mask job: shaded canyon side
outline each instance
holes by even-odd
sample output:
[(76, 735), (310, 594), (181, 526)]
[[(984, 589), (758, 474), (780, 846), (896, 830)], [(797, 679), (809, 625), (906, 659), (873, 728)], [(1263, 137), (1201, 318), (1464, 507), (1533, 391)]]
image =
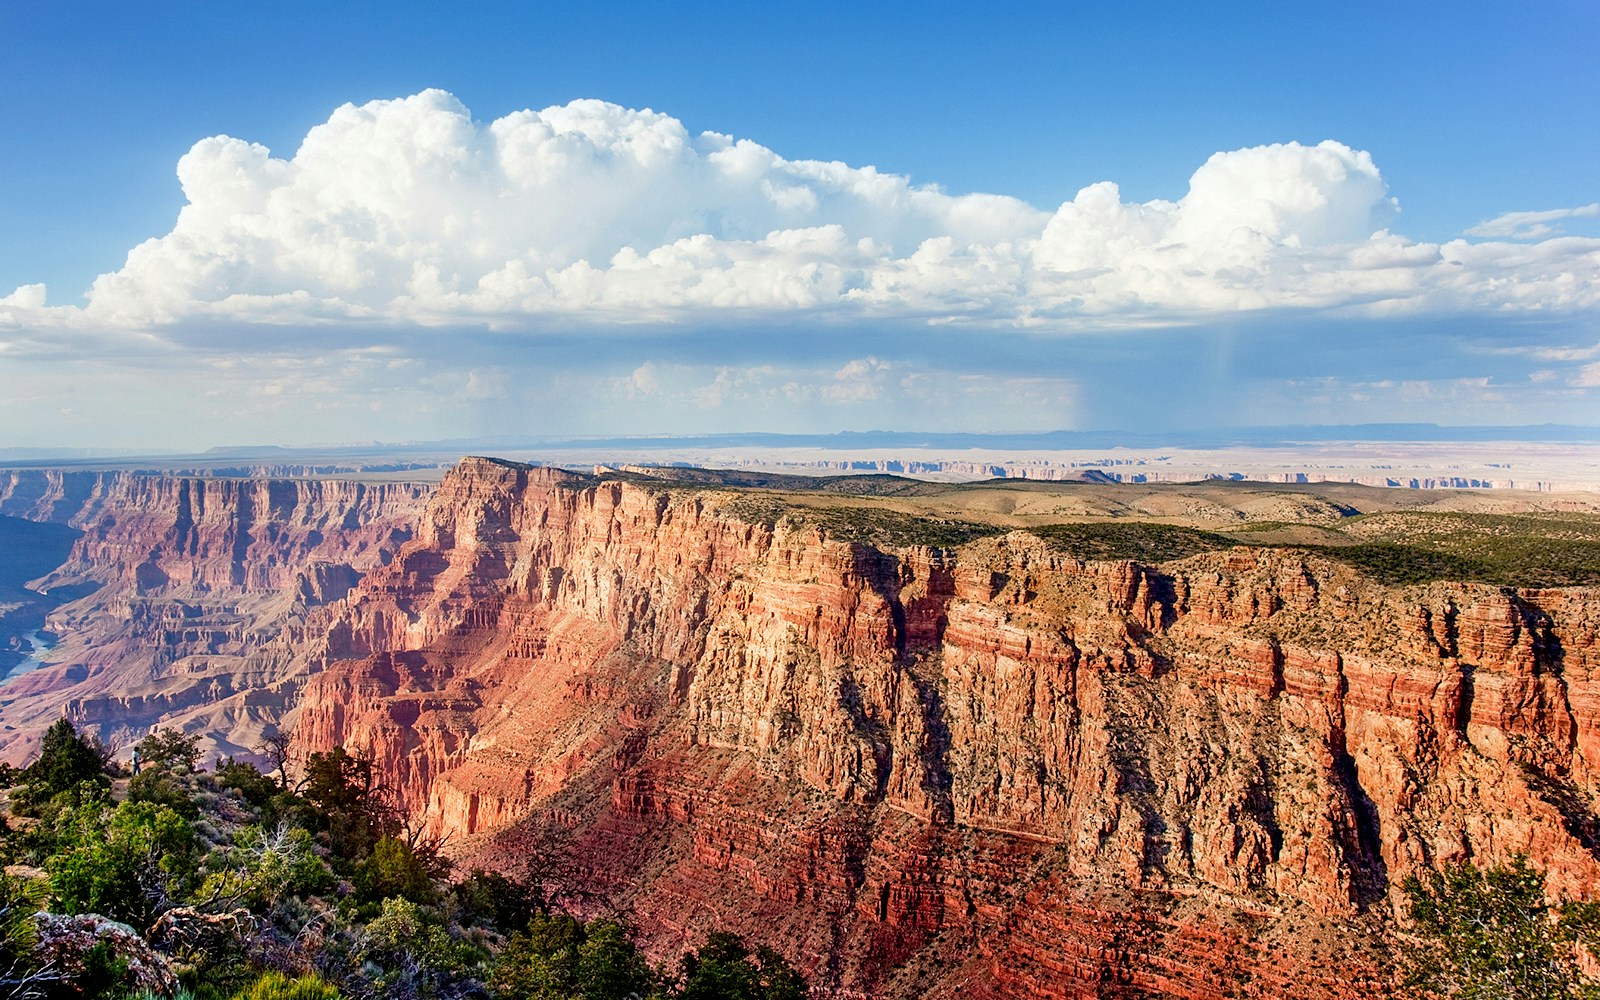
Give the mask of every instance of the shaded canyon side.
[(59, 638), (38, 669), (0, 685), (0, 757), (17, 763), (29, 757), (42, 730), (64, 714), (82, 728), (115, 744), (128, 744), (159, 724), (204, 735), (209, 750), (236, 753), (256, 745), (264, 733), (291, 719), (307, 660), (298, 654), (326, 606), (345, 597), (365, 573), (391, 559), (410, 535), (432, 487), (412, 484), (310, 480), (218, 479), (113, 472), (0, 470), (0, 515), (64, 537), (66, 561), (45, 568), (27, 586), (49, 598), (42, 625)]

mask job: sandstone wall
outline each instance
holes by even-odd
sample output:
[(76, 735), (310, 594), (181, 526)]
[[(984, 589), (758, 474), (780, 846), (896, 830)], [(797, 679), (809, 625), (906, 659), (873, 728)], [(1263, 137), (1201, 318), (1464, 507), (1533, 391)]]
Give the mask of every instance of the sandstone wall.
[(116, 473), (69, 471), (49, 469), (0, 469), (0, 515), (45, 522), (68, 523), (81, 512), (90, 499), (104, 489), (107, 481), (116, 478)]
[(1075, 560), (1020, 532), (951, 550), (910, 547), (884, 551), (829, 538), (799, 523), (751, 519), (737, 496), (604, 481), (485, 460), (466, 460), (441, 484), (410, 542), (337, 606), (301, 702), (297, 737), (308, 750), (347, 745), (372, 751), (409, 808), (462, 849), (509, 866), (535, 856), (584, 906), (624, 905), (663, 950), (719, 925), (779, 936), (795, 958), (840, 988), (909, 995), (980, 981), (999, 995), (1358, 996), (1378, 990), (1382, 928), (1404, 875), (1458, 857), (1493, 863), (1520, 851), (1551, 872), (1552, 891), (1585, 896), (1596, 883), (1596, 594), (1588, 591), (1519, 592), (1469, 584), (1382, 588), (1341, 565), (1289, 552), (1237, 548), (1158, 567)]
[(1382, 587), (1330, 561), (1282, 550), (1231, 549), (1159, 566), (1077, 560), (1020, 531), (951, 549), (850, 544), (718, 490), (591, 478), (472, 458), (436, 488), (98, 473), (0, 473), (0, 514), (71, 523), (85, 533), (45, 586), (73, 599), (53, 613), (55, 665), (0, 688), (0, 752), (14, 760), (60, 711), (110, 738), (130, 738), (159, 723), (205, 734), (216, 751), (246, 750), (269, 728), (292, 724), (302, 750), (347, 746), (373, 753), (404, 804), (466, 862), (533, 869), (579, 910), (628, 913), (662, 955), (723, 926), (776, 944), (841, 995), (1335, 997), (1383, 995), (1385, 930), (1405, 875), (1460, 857), (1490, 863), (1524, 852), (1549, 872), (1552, 893), (1586, 897), (1597, 883), (1600, 613), (1593, 590), (1518, 591), (1470, 584)]

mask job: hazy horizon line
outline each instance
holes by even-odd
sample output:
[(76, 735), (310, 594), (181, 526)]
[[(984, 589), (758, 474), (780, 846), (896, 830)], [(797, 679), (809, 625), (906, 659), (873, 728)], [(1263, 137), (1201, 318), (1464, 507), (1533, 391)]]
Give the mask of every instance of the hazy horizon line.
[(1390, 422), (1345, 424), (1296, 424), (1151, 431), (1117, 429), (998, 432), (936, 432), (878, 429), (807, 433), (761, 431), (705, 434), (559, 436), (503, 435), (430, 440), (317, 443), (299, 445), (243, 444), (216, 446), (202, 451), (33, 447), (0, 448), (0, 462), (31, 465), (45, 462), (144, 459), (289, 458), (294, 456), (379, 454), (388, 455), (449, 452), (461, 454), (482, 449), (512, 450), (622, 448), (636, 449), (777, 447), (854, 449), (884, 447), (931, 449), (993, 449), (1072, 450), (1088, 448), (1134, 448), (1173, 447), (1209, 449), (1331, 443), (1478, 443), (1499, 441), (1535, 443), (1600, 443), (1600, 425), (1546, 423), (1519, 425), (1450, 425)]

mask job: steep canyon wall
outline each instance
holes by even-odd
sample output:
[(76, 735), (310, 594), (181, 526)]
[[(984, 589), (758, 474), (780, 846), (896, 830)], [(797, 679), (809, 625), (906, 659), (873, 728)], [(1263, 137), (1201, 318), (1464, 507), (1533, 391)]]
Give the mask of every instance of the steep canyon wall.
[(1403, 876), (1453, 858), (1495, 862), (1523, 852), (1549, 871), (1553, 892), (1587, 895), (1600, 873), (1594, 803), (1599, 744), (1595, 592), (1521, 591), (1472, 584), (1383, 587), (1339, 564), (1292, 551), (1237, 548), (1159, 566), (1078, 560), (1021, 531), (946, 549), (912, 545), (882, 549), (839, 540), (789, 517), (761, 518), (736, 494), (584, 477), (478, 459), (464, 461), (438, 488), (411, 541), (334, 607), (301, 700), (296, 736), (306, 750), (348, 745), (371, 751), (408, 806), (461, 850), (506, 866), (534, 860), (584, 907), (623, 907), (662, 950), (719, 925), (772, 937), (829, 985), (862, 992), (1034, 996), (1365, 996), (1380, 992), (1383, 930)]
[(30, 470), (0, 473), (0, 515), (67, 524), (81, 532), (62, 565), (29, 585), (63, 602), (50, 611), (45, 626), (61, 640), (46, 656), (47, 665), (0, 686), (0, 755), (12, 760), (26, 759), (41, 729), (63, 714), (115, 744), (135, 740), (157, 724), (180, 726), (207, 736), (211, 748), (233, 752), (249, 747), (294, 707), (304, 661), (295, 655), (301, 635), (321, 607), (346, 595), (364, 573), (383, 564), (409, 536), (431, 488), (412, 484), (293, 480), (232, 480), (124, 473)]

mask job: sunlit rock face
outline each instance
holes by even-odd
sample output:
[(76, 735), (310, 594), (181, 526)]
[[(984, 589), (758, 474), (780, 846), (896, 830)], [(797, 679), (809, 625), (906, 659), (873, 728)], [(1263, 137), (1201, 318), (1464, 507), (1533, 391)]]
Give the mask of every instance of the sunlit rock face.
[(302, 750), (347, 746), (373, 753), (407, 808), (463, 856), (508, 868), (536, 864), (581, 909), (623, 908), (662, 952), (720, 926), (774, 941), (827, 984), (882, 995), (1356, 997), (1382, 992), (1380, 936), (1404, 875), (1460, 857), (1490, 864), (1526, 852), (1559, 892), (1586, 895), (1600, 878), (1593, 804), (1600, 740), (1596, 593), (1588, 590), (1515, 591), (1478, 585), (1379, 586), (1344, 566), (1292, 552), (1238, 548), (1153, 567), (1073, 559), (1020, 532), (944, 549), (915, 545), (881, 550), (836, 539), (719, 491), (593, 478), (470, 458), (443, 481), (405, 544), (291, 643), (303, 670), (295, 732)]

